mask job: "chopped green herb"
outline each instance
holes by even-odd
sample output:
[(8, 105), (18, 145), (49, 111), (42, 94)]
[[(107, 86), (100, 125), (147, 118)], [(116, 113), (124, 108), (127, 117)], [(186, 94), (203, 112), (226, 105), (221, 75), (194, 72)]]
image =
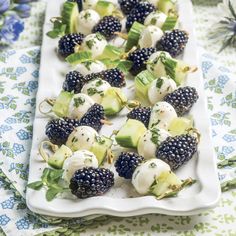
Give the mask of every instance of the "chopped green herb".
[(155, 128), (151, 129), (152, 136), (151, 139), (152, 142), (157, 145), (159, 144), (159, 139), (160, 135), (157, 128)]
[(85, 99), (84, 99), (80, 97), (76, 98), (74, 98), (74, 105), (77, 109), (81, 104), (82, 106), (85, 102)]
[(150, 23), (153, 25), (155, 25), (157, 21), (157, 19), (156, 18), (152, 18)]
[(104, 139), (100, 136), (96, 136), (95, 139), (97, 142), (97, 143), (101, 145), (105, 143), (105, 139)]
[(87, 20), (90, 16), (91, 18), (91, 13), (87, 12), (86, 13), (84, 16), (84, 18)]
[(160, 89), (162, 87), (164, 80), (162, 78), (158, 78), (156, 83), (156, 87)]
[(86, 41), (86, 45), (87, 45), (89, 49), (93, 49), (92, 48), (95, 44), (95, 40), (93, 39)]
[(93, 96), (94, 94), (98, 93), (97, 89), (95, 88), (90, 88), (86, 90), (88, 91), (87, 92), (89, 96)]
[(95, 84), (96, 87), (98, 87), (102, 85), (103, 83), (103, 81), (102, 80), (98, 80)]

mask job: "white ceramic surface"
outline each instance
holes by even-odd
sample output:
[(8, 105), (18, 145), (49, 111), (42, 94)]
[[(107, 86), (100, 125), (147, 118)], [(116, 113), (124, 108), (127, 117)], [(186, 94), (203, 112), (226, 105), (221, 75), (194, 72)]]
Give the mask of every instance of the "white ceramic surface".
[[(103, 196), (80, 200), (72, 198), (59, 198), (47, 203), (45, 196), (45, 190), (35, 191), (31, 189), (27, 189), (26, 199), (28, 207), (34, 212), (46, 215), (62, 217), (80, 217), (95, 214), (105, 214), (125, 217), (130, 216), (152, 213), (158, 213), (172, 215), (191, 215), (199, 213), (205, 210), (216, 206), (220, 197), (220, 186), (218, 180), (216, 165), (216, 159), (211, 140), (210, 124), (207, 112), (202, 76), (200, 70), (195, 73), (188, 76), (187, 85), (193, 86), (197, 88), (200, 98), (193, 108), (191, 114), (194, 118), (195, 125), (201, 134), (201, 139), (198, 150), (198, 154), (184, 166), (179, 169), (177, 173), (182, 179), (190, 177), (197, 179), (197, 183), (192, 186), (181, 191), (177, 197), (161, 200), (157, 200), (152, 196), (139, 196), (134, 190), (129, 181), (122, 179), (116, 175), (115, 178), (115, 185), (108, 193)], [(47, 97), (54, 97), (58, 95), (61, 90), (65, 75), (70, 69), (66, 63), (59, 59), (56, 53), (57, 40), (49, 38), (45, 35), (51, 28), (50, 18), (60, 15), (60, 6), (63, 0), (49, 0), (47, 8), (43, 42), (41, 54), (41, 62), (39, 86), (37, 97), (37, 107), (34, 125), (33, 142), (30, 160), (29, 183), (39, 180), (43, 170), (46, 166), (38, 152), (38, 147), (41, 141), (45, 139), (45, 128), (48, 118), (39, 113), (38, 106), (41, 101)], [(196, 43), (193, 30), (192, 7), (190, 0), (181, 0), (179, 4), (180, 21), (181, 27), (189, 32), (190, 39), (182, 59), (193, 65), (197, 65), (198, 63)], [(126, 119), (127, 110), (123, 110), (119, 117), (112, 120), (113, 124), (112, 129), (119, 129), (124, 123)], [(107, 126), (101, 129), (102, 134), (110, 135), (111, 131), (111, 127)], [(124, 90), (130, 99), (133, 95), (133, 91), (129, 89)], [(133, 82), (130, 80), (127, 87)]]

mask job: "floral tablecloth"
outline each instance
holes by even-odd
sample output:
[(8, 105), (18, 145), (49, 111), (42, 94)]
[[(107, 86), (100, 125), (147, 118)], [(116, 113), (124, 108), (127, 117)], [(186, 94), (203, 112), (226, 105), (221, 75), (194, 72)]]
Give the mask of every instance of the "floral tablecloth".
[[(0, 182), (0, 226), (2, 230), (0, 234), (13, 235), (47, 235), (137, 235), (183, 235), (187, 236), (200, 235), (225, 235), (236, 236), (236, 223), (236, 191), (230, 191), (223, 193), (221, 201), (218, 207), (196, 216), (187, 216), (183, 217), (156, 215), (156, 214), (128, 218), (102, 217), (95, 219), (78, 219), (70, 221), (35, 215), (26, 208), (24, 196), (28, 170), (28, 161), (32, 135), (32, 121), (34, 116), (35, 102), (35, 95), (37, 91), (40, 47), (30, 47), (40, 44), (41, 27), (43, 20), (44, 2), (34, 3), (32, 18), (27, 20), (26, 25), (27, 30), (12, 50), (0, 52)], [(212, 55), (202, 52), (201, 63), (204, 78), (205, 88), (208, 101), (209, 114), (213, 130), (214, 147), (219, 161), (233, 157), (236, 152), (236, 119), (236, 113), (235, 72), (234, 60), (236, 52), (232, 53), (232, 49), (228, 49), (217, 57), (219, 64)], [(215, 6), (217, 1), (211, 0), (206, 1), (194, 0), (196, 15), (197, 34), (200, 44), (211, 52), (216, 52), (221, 45), (213, 45), (207, 40), (207, 30), (214, 21), (216, 10)], [(235, 178), (235, 168), (227, 167), (219, 171), (219, 177), (222, 182)], [(28, 48), (23, 50), (15, 50), (24, 47)]]

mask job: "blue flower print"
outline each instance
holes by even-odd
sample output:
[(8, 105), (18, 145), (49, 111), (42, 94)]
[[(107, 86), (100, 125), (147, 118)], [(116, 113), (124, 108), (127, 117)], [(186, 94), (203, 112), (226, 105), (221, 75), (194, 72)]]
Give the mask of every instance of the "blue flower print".
[(5, 213), (4, 215), (0, 215), (0, 226), (4, 226), (7, 225), (10, 220), (10, 219)]
[(31, 138), (31, 134), (30, 133), (25, 131), (26, 130), (20, 129), (16, 134), (19, 139), (22, 140), (27, 140)]
[(213, 63), (209, 61), (203, 61), (202, 64), (202, 70), (205, 75), (213, 65)]
[(13, 172), (12, 171), (16, 173), (17, 174), (19, 174), (20, 178), (24, 180), (27, 180), (29, 170), (29, 166), (27, 165), (25, 168), (24, 164), (20, 163), (11, 163), (10, 167), (9, 172)]
[(36, 99), (34, 98), (30, 99), (27, 99), (24, 105), (28, 105), (28, 103), (31, 107), (35, 107), (36, 103)]
[(37, 79), (39, 76), (39, 71), (37, 70), (35, 70), (32, 74), (33, 77)]
[(24, 146), (20, 144), (16, 143), (14, 143), (13, 146), (13, 152), (16, 156), (17, 155), (25, 151)]
[(25, 217), (21, 219), (16, 222), (16, 225), (18, 230), (22, 230), (29, 229), (30, 224), (29, 220)]
[(24, 67), (17, 67), (16, 72), (18, 76), (26, 72), (28, 70)]
[(21, 33), (24, 29), (24, 24), (17, 15), (9, 15), (7, 16), (6, 16), (1, 30), (0, 31), (0, 41), (5, 44), (11, 44), (18, 40), (19, 37)]
[(10, 6), (10, 0), (1, 0), (0, 3), (0, 14), (2, 14), (8, 10)]
[(36, 81), (29, 81), (28, 86), (29, 91), (31, 92), (36, 89), (38, 88), (38, 82)]
[(14, 197), (10, 197), (10, 198), (1, 203), (2, 209), (13, 209), (13, 208), (15, 204), (15, 202)]
[(8, 125), (0, 125), (0, 135), (6, 133), (8, 131), (12, 130), (12, 127)]

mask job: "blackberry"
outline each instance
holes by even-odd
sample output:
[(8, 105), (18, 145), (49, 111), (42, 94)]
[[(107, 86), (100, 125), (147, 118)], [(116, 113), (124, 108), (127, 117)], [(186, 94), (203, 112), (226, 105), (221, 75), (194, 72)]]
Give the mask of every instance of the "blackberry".
[(132, 62), (133, 62), (133, 64), (130, 70), (130, 73), (135, 76), (142, 71), (146, 69), (146, 63), (150, 57), (156, 50), (155, 48), (141, 48), (143, 49), (138, 49), (131, 53), (129, 55), (127, 59)]
[(74, 53), (74, 48), (75, 50), (76, 45), (81, 45), (85, 36), (83, 34), (79, 33), (72, 33), (70, 34), (65, 35), (59, 40), (58, 47), (58, 51), (61, 56), (65, 57), (69, 56), (69, 55)]
[(122, 11), (125, 15), (128, 15), (131, 11), (140, 1), (141, 0), (118, 0), (118, 2)]
[(181, 87), (169, 94), (164, 97), (164, 101), (168, 102), (170, 104), (175, 108), (176, 112), (179, 116), (182, 116), (188, 112), (189, 112), (192, 107), (199, 97), (197, 92), (195, 88), (187, 86), (188, 87)]
[(71, 193), (81, 199), (83, 199), (91, 197), (103, 195), (105, 193), (114, 185), (114, 174), (108, 169), (102, 168), (86, 167), (82, 168), (84, 169), (80, 169), (75, 172), (70, 182), (69, 188), (71, 189)]
[(90, 107), (86, 114), (81, 118), (79, 122), (81, 126), (89, 126), (93, 128), (97, 131), (100, 131), (102, 127), (103, 124), (102, 121), (103, 120), (105, 119), (104, 108), (100, 105), (95, 103), (94, 105)]
[(194, 137), (188, 134), (184, 135), (182, 135), (173, 137), (169, 137), (163, 142), (161, 144), (157, 150), (156, 153), (156, 157), (164, 161), (169, 164), (172, 170), (174, 170), (178, 168), (184, 164), (191, 159), (197, 150), (197, 139)]
[(152, 4), (148, 2), (140, 2), (132, 9), (130, 13), (127, 17), (126, 26), (127, 31), (129, 31), (135, 21), (139, 22), (139, 23), (143, 24), (146, 18), (151, 12), (155, 11), (155, 6)]
[(124, 177), (126, 179), (131, 179), (134, 172), (138, 165), (139, 166), (144, 160), (144, 158), (133, 152), (122, 152), (115, 163), (115, 166), (116, 170), (120, 177)]
[(134, 108), (131, 112), (128, 113), (127, 117), (130, 119), (135, 119), (142, 122), (146, 127), (148, 127), (151, 114), (151, 108), (149, 107), (136, 107), (138, 108)]
[(66, 78), (63, 84), (63, 88), (65, 91), (72, 92), (72, 90), (75, 94), (80, 93), (82, 88), (86, 82), (87, 82), (85, 78), (80, 72), (76, 71), (72, 71), (67, 74), (66, 73)]
[(115, 32), (120, 32), (122, 27), (122, 26), (118, 18), (111, 16), (104, 16), (99, 22), (92, 30), (93, 33), (97, 33), (98, 32), (102, 34), (107, 40), (109, 40), (115, 37)]
[(187, 32), (182, 30), (176, 29), (175, 29), (170, 32), (165, 33), (163, 37), (162, 37), (160, 41), (158, 41), (157, 46), (156, 46), (158, 50), (165, 51), (167, 51), (171, 56), (175, 57), (182, 53), (188, 41), (188, 36)]
[(80, 126), (79, 121), (77, 120), (66, 118), (62, 119), (56, 119), (49, 121), (47, 125), (46, 126), (46, 134), (51, 142), (57, 145), (60, 145), (65, 144), (69, 136), (76, 127)]
[(113, 87), (122, 87), (126, 85), (125, 76), (123, 72), (117, 68), (113, 68), (113, 69), (104, 70), (104, 71), (97, 73), (93, 73), (86, 76), (86, 80), (92, 80), (98, 78), (100, 78), (106, 81)]

